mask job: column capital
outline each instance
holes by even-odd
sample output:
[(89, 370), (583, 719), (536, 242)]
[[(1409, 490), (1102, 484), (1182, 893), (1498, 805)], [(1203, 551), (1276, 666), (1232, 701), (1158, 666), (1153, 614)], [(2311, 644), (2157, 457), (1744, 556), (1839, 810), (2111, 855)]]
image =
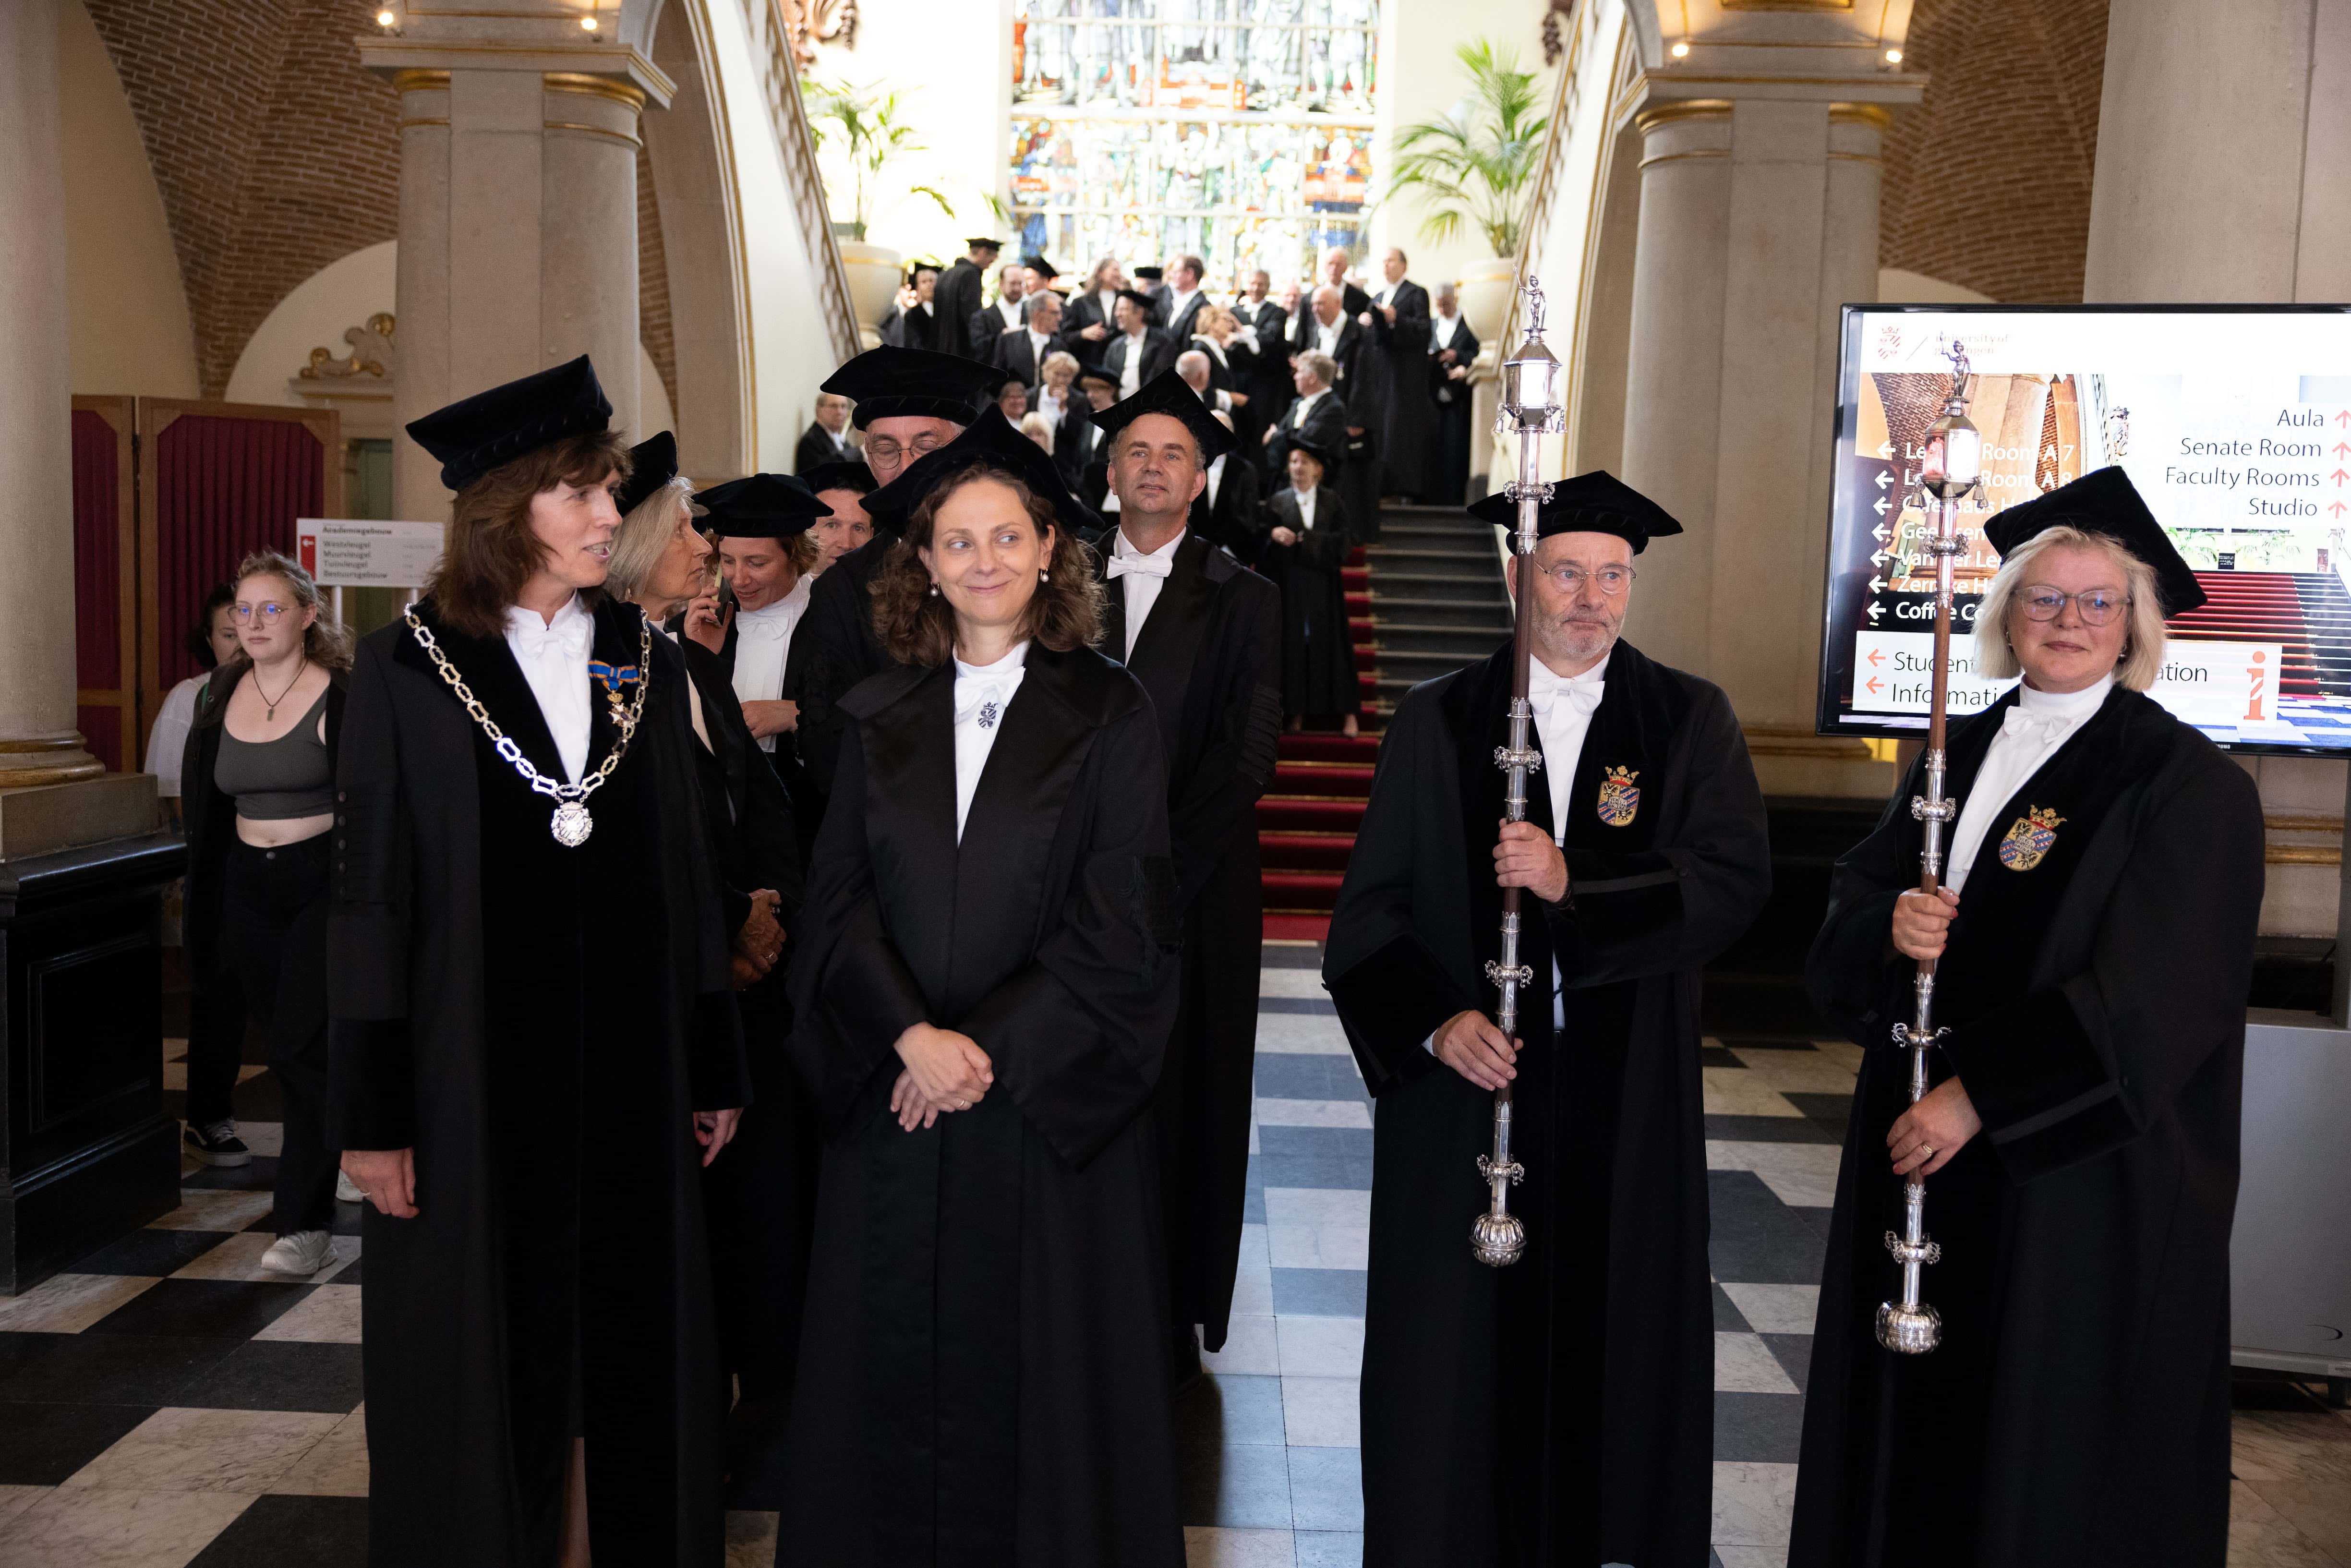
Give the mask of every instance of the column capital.
[(387, 78), (403, 93), (447, 89), (450, 72), (486, 70), (537, 73), (546, 79), (550, 90), (600, 93), (635, 107), (668, 108), (677, 84), (634, 43), (616, 37), (608, 41), (591, 37), (573, 26), (568, 34), (535, 22), (512, 33), (423, 34), (413, 25), (402, 33), (364, 36), (356, 40), (363, 67)]
[(1613, 105), (1612, 122), (1618, 127), (1661, 122), (1680, 114), (1726, 113), (1740, 101), (1827, 102), (1833, 118), (1857, 120), (1876, 116), (1881, 126), (1889, 122), (1892, 110), (1917, 104), (1928, 79), (1925, 72), (1884, 67), (1818, 49), (1786, 49), (1757, 45), (1696, 46), (1688, 57), (1641, 71)]

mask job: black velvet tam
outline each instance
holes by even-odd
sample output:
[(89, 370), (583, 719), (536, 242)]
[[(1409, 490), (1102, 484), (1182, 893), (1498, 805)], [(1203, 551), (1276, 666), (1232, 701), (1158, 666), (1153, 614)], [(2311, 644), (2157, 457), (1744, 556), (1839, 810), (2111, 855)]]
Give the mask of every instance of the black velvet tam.
[[(1556, 483), (1552, 497), (1539, 507), (1537, 534), (1540, 538), (1567, 532), (1601, 532), (1626, 538), (1638, 555), (1651, 538), (1683, 533), (1680, 523), (1647, 497), (1600, 469)], [(1499, 490), (1467, 508), (1471, 515), (1509, 528), (1517, 527), (1519, 507)]]
[(887, 486), (874, 492), (865, 505), (874, 524), (903, 533), (909, 517), (941, 483), (967, 467), (984, 465), (1016, 476), (1049, 504), (1064, 531), (1078, 538), (1089, 537), (1103, 526), (1101, 517), (1071, 495), (1050, 455), (1008, 423), (999, 410), (990, 407), (952, 443), (921, 457)]
[(1061, 275), (1043, 256), (1038, 255), (1029, 255), (1022, 258), (1022, 266), (1050, 283)]
[(722, 537), (785, 538), (806, 531), (814, 521), (833, 515), (801, 478), (761, 472), (721, 485), (701, 493), (699, 498), (707, 509), (709, 528)]
[(854, 357), (823, 382), (820, 390), (853, 400), (852, 424), (862, 431), (875, 419), (893, 417), (934, 417), (967, 425), (987, 405), (1009, 374), (992, 365), (931, 350), (884, 345)]
[(1201, 398), (1173, 369), (1164, 371), (1132, 396), (1090, 416), (1093, 423), (1112, 437), (1135, 419), (1150, 413), (1165, 414), (1178, 419), (1192, 432), (1198, 444), (1203, 465), (1238, 447), (1233, 434), (1212, 417)]
[(2121, 466), (2098, 468), (2043, 495), (2001, 510), (1985, 524), (1985, 537), (2003, 557), (2047, 529), (2064, 525), (2107, 536), (2154, 569), (2164, 615), (2170, 618), (2201, 607), (2208, 596)]
[[(629, 478), (614, 492), (615, 506), (623, 517), (676, 476), (678, 472), (677, 450), (674, 433), (664, 431), (631, 448), (632, 471)], [(696, 505), (695, 509), (698, 515), (702, 508)]]
[(1149, 295), (1133, 287), (1118, 290), (1118, 297), (1134, 303), (1145, 315), (1146, 319), (1155, 308), (1156, 303)]
[(851, 490), (861, 496), (872, 493), (878, 486), (871, 468), (863, 462), (841, 459), (822, 463), (798, 476), (813, 494), (838, 489)]
[(1120, 378), (1116, 373), (1106, 371), (1099, 367), (1086, 367), (1081, 369), (1077, 379), (1080, 385), (1091, 382), (1106, 386), (1115, 390), (1120, 383)]
[(563, 364), (492, 388), (446, 406), (409, 423), (406, 432), (441, 463), (443, 485), (455, 492), (509, 461), (571, 436), (607, 430), (612, 409), (601, 390), (589, 356), (583, 355)]

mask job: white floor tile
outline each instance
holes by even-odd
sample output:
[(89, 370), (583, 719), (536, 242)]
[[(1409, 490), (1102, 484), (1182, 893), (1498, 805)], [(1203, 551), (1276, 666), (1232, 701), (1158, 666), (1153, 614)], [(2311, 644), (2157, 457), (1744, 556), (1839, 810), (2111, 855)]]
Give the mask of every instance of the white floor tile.
[(1296, 1188), (1268, 1186), (1264, 1191), (1267, 1218), (1271, 1224), (1333, 1224), (1369, 1228), (1371, 1195), (1367, 1189)]
[(1293, 1568), (1292, 1533), (1287, 1530), (1260, 1530), (1196, 1526), (1186, 1526), (1185, 1534), (1186, 1568)]
[(266, 1492), (345, 1418), (336, 1415), (276, 1411), (212, 1410), (165, 1406), (68, 1479), (61, 1490), (86, 1489), (138, 1493), (202, 1491), (253, 1494)]
[(1368, 1268), (1368, 1227), (1349, 1225), (1283, 1223), (1268, 1226), (1269, 1245), (1273, 1268), (1362, 1270)]
[(1360, 1129), (1369, 1131), (1373, 1125), (1368, 1103), (1361, 1101), (1284, 1099), (1260, 1097), (1257, 1099), (1253, 1128), (1258, 1125)]
[(362, 1343), (361, 1326), (360, 1285), (324, 1284), (253, 1336), (256, 1340), (306, 1343), (357, 1344)]
[(270, 1487), (271, 1492), (298, 1495), (365, 1497), (369, 1492), (370, 1471), (365, 1425), (365, 1406), (361, 1406), (342, 1419)]
[(55, 1489), (45, 1486), (0, 1486), (0, 1524), (28, 1509)]
[(1716, 1461), (1713, 1465), (1711, 1540), (1719, 1551), (1724, 1545), (1778, 1548), (1783, 1554), (1791, 1529), (1797, 1466), (1792, 1463), (1732, 1462)]
[(1841, 1054), (1817, 1051), (1733, 1047), (1731, 1052), (1762, 1083), (1778, 1091), (1802, 1092), (1850, 1093), (1854, 1090), (1857, 1063), (1841, 1059)]
[(1260, 1267), (1268, 1266), (1270, 1260), (1268, 1247), (1268, 1225), (1251, 1222), (1242, 1225), (1238, 1253), (1239, 1267), (1246, 1270), (1253, 1263)]
[(152, 1223), (156, 1228), (238, 1231), (271, 1212), (274, 1196), (266, 1191), (183, 1189), (181, 1207)]
[(1287, 1443), (1293, 1447), (1360, 1448), (1360, 1382), (1356, 1377), (1283, 1376), (1282, 1396)]
[(78, 1333), (158, 1282), (154, 1277), (68, 1274), (55, 1276), (30, 1291), (12, 1298), (0, 1299), (0, 1332)]
[(1310, 999), (1327, 1000), (1329, 997), (1318, 971), (1311, 969), (1280, 967), (1261, 968), (1259, 994), (1261, 998)]
[(1800, 1117), (1802, 1113), (1776, 1091), (1755, 1081), (1749, 1070), (1739, 1068), (1702, 1067), (1703, 1109), (1707, 1114)]
[(1813, 1333), (1817, 1314), (1819, 1289), (1817, 1285), (1724, 1283), (1722, 1288), (1752, 1329), (1762, 1333)]
[(1285, 1315), (1277, 1318), (1280, 1372), (1285, 1375), (1322, 1376), (1352, 1379), (1360, 1375), (1365, 1322), (1360, 1318)]
[(775, 1559), (779, 1518), (775, 1512), (731, 1511), (726, 1516), (726, 1549), (724, 1568), (772, 1568)]
[(177, 1271), (172, 1277), (180, 1279), (310, 1284), (325, 1284), (360, 1256), (360, 1238), (337, 1236), (330, 1239), (331, 1259), (317, 1274), (304, 1276), (281, 1273), (260, 1268), (261, 1257), (278, 1238), (268, 1231), (249, 1231), (234, 1235)]
[(1783, 1203), (1802, 1207), (1829, 1207), (1834, 1205), (1842, 1150), (1840, 1145), (1708, 1139), (1706, 1162), (1708, 1169), (1752, 1171)]
[(1784, 1545), (1763, 1546), (1745, 1546), (1715, 1542), (1713, 1549), (1723, 1568), (1787, 1568), (1787, 1549)]
[(1223, 1350), (1214, 1354), (1203, 1353), (1201, 1359), (1204, 1369), (1209, 1373), (1267, 1375), (1277, 1375), (1281, 1371), (1275, 1318), (1270, 1315), (1244, 1315), (1237, 1312), (1229, 1319), (1227, 1340)]
[(1766, 1344), (1756, 1333), (1719, 1331), (1715, 1332), (1714, 1389), (1719, 1392), (1798, 1394), (1798, 1390)]
[(1260, 1014), (1258, 1019), (1257, 1047), (1259, 1051), (1280, 1054), (1310, 1054), (1347, 1056), (1352, 1054), (1342, 1027), (1335, 1017), (1301, 1014)]
[(183, 1568), (252, 1503), (256, 1493), (188, 1492), (131, 1493), (60, 1487), (12, 1521), (0, 1542), (0, 1568)]

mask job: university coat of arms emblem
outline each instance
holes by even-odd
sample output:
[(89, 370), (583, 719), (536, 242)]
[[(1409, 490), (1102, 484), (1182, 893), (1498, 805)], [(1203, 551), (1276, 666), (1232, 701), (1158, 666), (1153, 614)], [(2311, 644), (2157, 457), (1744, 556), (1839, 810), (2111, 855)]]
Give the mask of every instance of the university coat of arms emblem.
[(2027, 872), (2035, 868), (2054, 844), (2056, 828), (2064, 821), (2053, 809), (2028, 808), (2028, 813), (2015, 821), (1999, 844), (1998, 854), (2001, 864), (2013, 871)]
[(1639, 772), (1622, 767), (1604, 769), (1597, 803), (1598, 815), (1605, 825), (1621, 828), (1629, 825), (1635, 819), (1640, 800), (1640, 791), (1634, 782)]

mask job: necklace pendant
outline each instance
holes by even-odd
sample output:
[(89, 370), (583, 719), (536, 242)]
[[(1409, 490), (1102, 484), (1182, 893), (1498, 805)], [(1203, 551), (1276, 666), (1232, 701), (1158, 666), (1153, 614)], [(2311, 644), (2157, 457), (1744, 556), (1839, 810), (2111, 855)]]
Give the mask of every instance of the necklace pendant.
[(576, 848), (586, 841), (593, 831), (592, 818), (585, 805), (576, 800), (564, 802), (556, 809), (551, 819), (550, 831), (556, 841), (566, 847)]

